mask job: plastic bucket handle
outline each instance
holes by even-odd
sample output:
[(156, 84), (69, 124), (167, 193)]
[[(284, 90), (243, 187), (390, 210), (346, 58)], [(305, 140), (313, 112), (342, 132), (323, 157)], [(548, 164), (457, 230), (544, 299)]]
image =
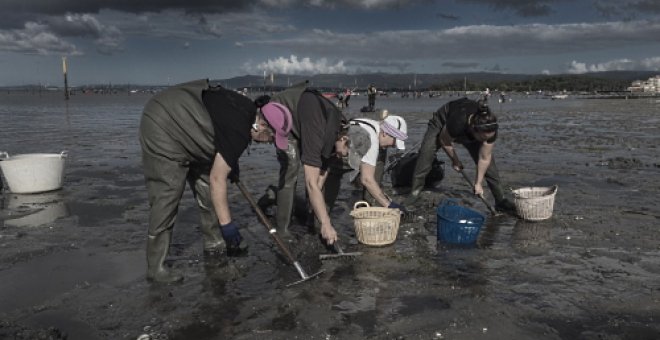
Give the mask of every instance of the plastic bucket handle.
[(65, 158), (68, 157), (68, 151), (65, 150), (60, 152), (60, 156), (61, 158)]
[(0, 153), (0, 160), (5, 160), (9, 158), (10, 157), (8, 153), (8, 152), (3, 151), (1, 152)]

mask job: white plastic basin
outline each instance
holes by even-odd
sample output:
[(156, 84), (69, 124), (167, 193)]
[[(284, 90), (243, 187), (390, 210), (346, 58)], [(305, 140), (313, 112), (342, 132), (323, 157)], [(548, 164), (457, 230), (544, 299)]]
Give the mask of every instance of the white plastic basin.
[(27, 154), (22, 154), (11, 156), (6, 152), (0, 152), (0, 167), (11, 192), (20, 194), (46, 192), (56, 190), (61, 188), (63, 184), (65, 161), (67, 154), (66, 150), (58, 154), (39, 153)]

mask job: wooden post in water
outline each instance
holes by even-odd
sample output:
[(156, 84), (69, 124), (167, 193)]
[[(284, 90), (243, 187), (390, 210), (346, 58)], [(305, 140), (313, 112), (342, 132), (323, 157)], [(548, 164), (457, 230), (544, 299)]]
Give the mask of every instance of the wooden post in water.
[(62, 64), (64, 80), (64, 88), (65, 100), (69, 100), (69, 96), (68, 81), (67, 74), (66, 57), (62, 57)]

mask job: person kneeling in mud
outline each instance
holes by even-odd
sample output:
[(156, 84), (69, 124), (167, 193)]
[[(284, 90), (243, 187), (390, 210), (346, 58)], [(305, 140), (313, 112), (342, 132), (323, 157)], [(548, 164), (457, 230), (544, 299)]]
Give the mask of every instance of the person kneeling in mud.
[(150, 209), (148, 235), (146, 250), (147, 260), (147, 280), (167, 283), (183, 280), (182, 276), (169, 271), (164, 265), (169, 249), (178, 208), (187, 180), (201, 211), (201, 230), (204, 240), (204, 254), (220, 253), (226, 247), (228, 255), (244, 251), (247, 247), (240, 233), (238, 224), (232, 220), (227, 201), (227, 178), (239, 179), (239, 158), (251, 140), (262, 142), (273, 142), (273, 130), (262, 117), (257, 116), (255, 104), (245, 96), (224, 88), (210, 86), (208, 80), (200, 80), (174, 86), (154, 96), (145, 106), (140, 125), (140, 142), (142, 150), (142, 159)]
[(424, 186), (426, 176), (431, 169), (433, 160), (437, 151), (441, 147), (445, 152), (452, 162), (452, 167), (458, 172), (463, 171), (463, 166), (454, 149), (454, 142), (461, 144), (467, 149), (476, 165), (477, 170), (473, 190), (475, 195), (483, 195), (482, 183), (485, 178), (496, 203), (495, 207), (498, 211), (509, 212), (515, 211), (515, 206), (510, 200), (506, 199), (499, 179), (499, 175), (493, 154), (494, 144), (497, 138), (498, 126), (497, 119), (488, 106), (485, 101), (477, 101), (466, 98), (461, 98), (447, 103), (434, 112), (433, 116), (429, 123), (419, 151), (419, 157), (415, 166), (410, 196), (403, 203), (412, 207), (417, 200)]
[[(271, 97), (263, 96), (256, 100), (257, 104), (266, 120), (275, 128), (275, 144), (280, 165), (280, 178), (277, 192), (272, 199), (277, 204), (276, 223), (277, 232), (286, 237), (290, 236), (288, 229), (291, 222), (296, 185), (299, 171), (302, 164), (309, 203), (315, 216), (320, 222), (320, 234), (327, 244), (333, 244), (337, 239), (337, 233), (328, 214), (322, 190), (328, 174), (327, 168), (331, 162), (354, 154), (363, 155), (367, 150), (357, 150), (352, 142), (354, 137), (349, 129), (345, 129), (345, 119), (340, 110), (330, 101), (321, 95), (318, 91), (308, 88), (306, 82), (294, 86)], [(262, 196), (259, 203), (262, 208), (266, 205)]]
[[(356, 129), (355, 135), (360, 137), (350, 140), (357, 149), (366, 148), (368, 152), (362, 157), (348, 157), (349, 168), (355, 169), (350, 174), (349, 182), (354, 182), (358, 177), (363, 187), (363, 199), (373, 206), (378, 205), (384, 207), (400, 209), (402, 213), (406, 211), (404, 206), (393, 201), (383, 192), (381, 185), (387, 153), (387, 148), (395, 147), (399, 150), (405, 150), (404, 140), (408, 139), (406, 122), (402, 117), (391, 115), (380, 121), (363, 118), (350, 120), (350, 129)], [(326, 183), (325, 194), (328, 210), (332, 209), (339, 192), (340, 183), (347, 166), (332, 166)]]

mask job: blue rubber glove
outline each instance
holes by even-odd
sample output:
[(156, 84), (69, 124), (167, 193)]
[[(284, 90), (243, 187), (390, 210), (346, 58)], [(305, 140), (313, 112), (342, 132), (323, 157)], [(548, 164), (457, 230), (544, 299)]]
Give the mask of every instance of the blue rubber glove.
[(407, 211), (404, 206), (393, 201), (392, 200), (388, 207), (389, 208), (395, 209), (399, 209), (402, 213), (405, 213)]
[(238, 225), (232, 221), (230, 223), (222, 225), (220, 229), (224, 240), (225, 240), (228, 249), (237, 249), (241, 247), (241, 243), (243, 239), (238, 229)]

